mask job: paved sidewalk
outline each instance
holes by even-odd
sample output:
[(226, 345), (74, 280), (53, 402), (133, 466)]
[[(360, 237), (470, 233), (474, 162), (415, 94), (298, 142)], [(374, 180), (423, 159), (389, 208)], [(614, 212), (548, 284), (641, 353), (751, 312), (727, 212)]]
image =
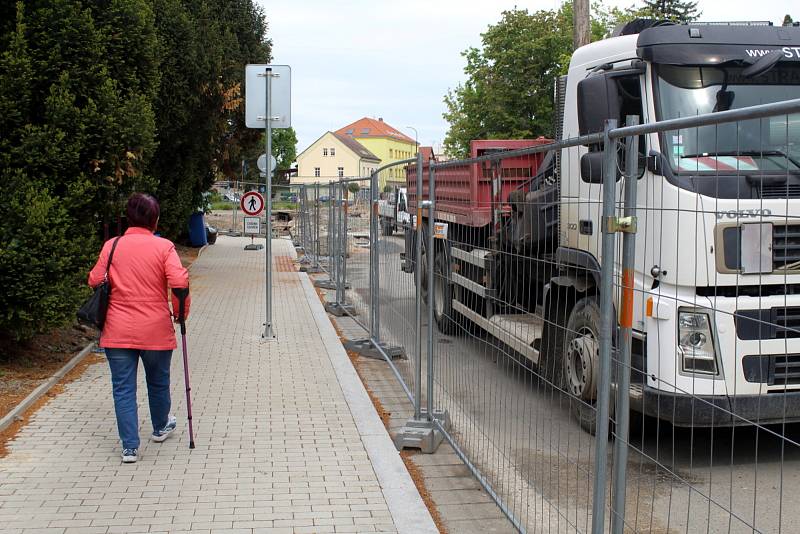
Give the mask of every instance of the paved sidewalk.
[(249, 239), (221, 237), (197, 259), (192, 269), (193, 306), (188, 338), (197, 448), (189, 451), (180, 349), (173, 354), (173, 410), (179, 419), (179, 432), (163, 444), (145, 442), (150, 426), (141, 371), (139, 397), (142, 441), (141, 458), (137, 464), (121, 465), (107, 365), (94, 365), (37, 413), (10, 446), (10, 454), (0, 461), (0, 533), (96, 533), (181, 532), (269, 533), (378, 532), (425, 533), (437, 531), (305, 275), (293, 271), (291, 244), (284, 240), (274, 240), (275, 272), (274, 317), (278, 339), (267, 343), (260, 338), (264, 316), (264, 252), (244, 252), (242, 248)]

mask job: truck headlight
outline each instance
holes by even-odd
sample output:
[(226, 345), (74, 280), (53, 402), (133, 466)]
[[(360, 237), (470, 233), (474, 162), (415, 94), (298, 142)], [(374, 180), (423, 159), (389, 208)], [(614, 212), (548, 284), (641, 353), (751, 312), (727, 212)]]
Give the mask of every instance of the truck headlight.
[(681, 362), (681, 367), (684, 372), (717, 375), (718, 371), (710, 319), (707, 313), (692, 311), (680, 311), (678, 318), (679, 329), (678, 336), (678, 351)]

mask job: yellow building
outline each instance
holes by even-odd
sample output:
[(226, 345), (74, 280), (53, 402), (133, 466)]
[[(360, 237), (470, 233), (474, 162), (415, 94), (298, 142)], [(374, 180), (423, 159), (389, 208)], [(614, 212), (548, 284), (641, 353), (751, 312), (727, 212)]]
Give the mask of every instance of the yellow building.
[(325, 183), (343, 177), (359, 177), (370, 176), (381, 164), (380, 159), (364, 146), (349, 137), (328, 131), (297, 156), (298, 169), (297, 176), (291, 178), (291, 184), (304, 184), (319, 182)]
[[(381, 166), (387, 165), (393, 162), (416, 157), (416, 142), (387, 123), (382, 118), (376, 119), (364, 117), (336, 131), (336, 135), (352, 137), (381, 160)], [(381, 174), (381, 189), (385, 185), (385, 181), (405, 181), (404, 169), (399, 167)]]

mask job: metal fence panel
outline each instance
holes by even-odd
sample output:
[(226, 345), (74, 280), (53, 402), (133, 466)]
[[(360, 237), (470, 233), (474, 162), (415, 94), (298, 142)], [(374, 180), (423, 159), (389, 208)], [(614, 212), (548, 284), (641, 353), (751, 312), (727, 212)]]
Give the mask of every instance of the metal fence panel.
[[(634, 115), (623, 129), (610, 122), (605, 132), (527, 149), (487, 153), (474, 159), (436, 163), (408, 161), (382, 169), (369, 180), (357, 180), (363, 210), (345, 200), (346, 180), (337, 185), (340, 201), (329, 204), (325, 218), (301, 202), (301, 217), (309, 223), (304, 247), (317, 250), (325, 234), (333, 278), (350, 283), (342, 300), (351, 303), (414, 404), (416, 418), (433, 422), (520, 532), (800, 532), (800, 489), (795, 474), (800, 448), (800, 240), (800, 101), (638, 125)], [(391, 359), (384, 345), (404, 347), (404, 358)]]

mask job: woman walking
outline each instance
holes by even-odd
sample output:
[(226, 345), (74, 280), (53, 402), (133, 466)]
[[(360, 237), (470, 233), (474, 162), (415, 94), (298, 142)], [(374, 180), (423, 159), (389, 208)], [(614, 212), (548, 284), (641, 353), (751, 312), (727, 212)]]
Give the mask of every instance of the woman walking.
[[(137, 462), (140, 445), (136, 393), (138, 363), (141, 358), (145, 371), (152, 428), (151, 441), (162, 442), (176, 429), (176, 420), (170, 413), (170, 364), (172, 352), (177, 345), (169, 302), (170, 288), (188, 288), (188, 272), (182, 265), (172, 242), (154, 235), (160, 211), (157, 201), (150, 195), (135, 193), (129, 198), (126, 211), (129, 227), (124, 235), (105, 242), (96, 264), (89, 274), (88, 284), (93, 287), (103, 282), (110, 256), (111, 264), (108, 273), (111, 290), (108, 310), (99, 345), (104, 348), (110, 367), (117, 424), (122, 446), (122, 461), (128, 463)], [(172, 296), (172, 313), (178, 314), (178, 299)], [(188, 318), (190, 300), (187, 296), (185, 314)]]

